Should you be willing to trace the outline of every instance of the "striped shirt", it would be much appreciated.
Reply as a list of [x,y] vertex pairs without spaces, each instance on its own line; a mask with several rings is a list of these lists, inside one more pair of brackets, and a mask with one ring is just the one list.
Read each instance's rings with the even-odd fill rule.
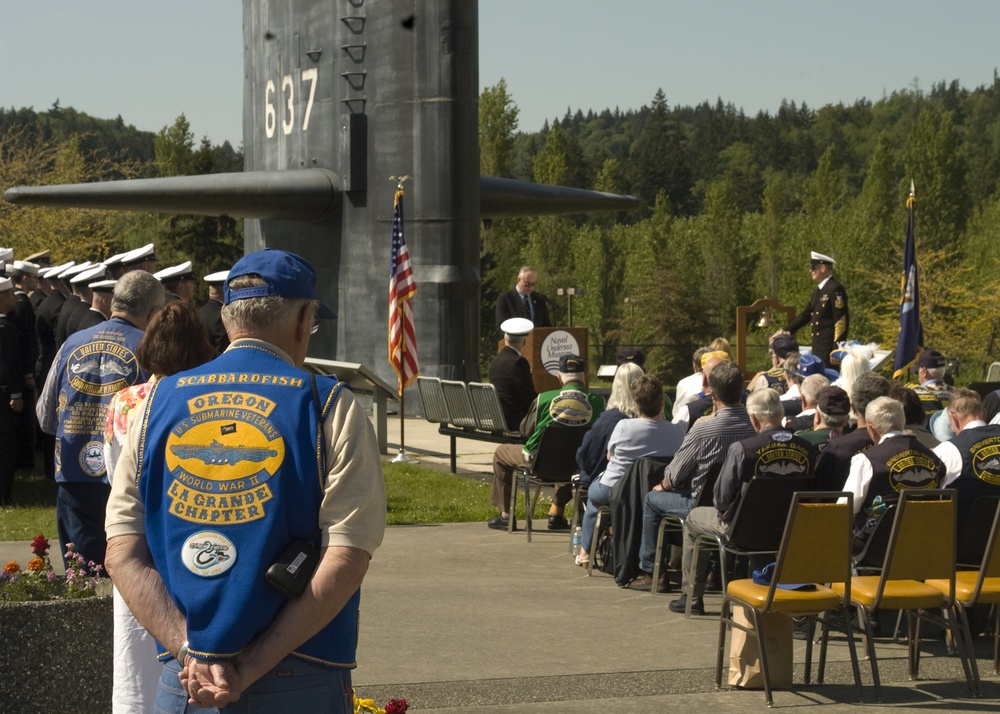
[[696,499],[707,474],[712,467],[721,465],[730,446],[756,434],[744,405],[720,408],[712,418],[698,421],[686,435],[679,449],[665,471],[665,481],[669,482],[673,490],[679,491],[690,490],[692,499]]

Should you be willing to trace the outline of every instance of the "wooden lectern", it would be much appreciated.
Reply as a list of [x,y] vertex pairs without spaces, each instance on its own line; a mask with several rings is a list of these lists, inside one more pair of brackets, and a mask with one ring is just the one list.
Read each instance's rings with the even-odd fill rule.
[[[559,357],[564,354],[576,354],[588,360],[588,330],[584,327],[537,327],[527,336],[525,347],[522,354],[530,365],[535,389],[538,393],[560,388],[560,383],[557,376]],[[501,339],[498,344],[498,353],[503,347],[504,343]]]

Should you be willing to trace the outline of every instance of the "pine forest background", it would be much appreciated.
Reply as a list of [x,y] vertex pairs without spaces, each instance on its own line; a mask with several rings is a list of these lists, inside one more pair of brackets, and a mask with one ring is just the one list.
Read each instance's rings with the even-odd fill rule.
[[[670,383],[687,374],[692,350],[718,336],[735,339],[736,308],[767,296],[801,309],[811,292],[807,255],[811,249],[836,257],[836,275],[849,291],[852,339],[895,347],[906,209],[911,179],[916,187],[916,227],[925,343],[955,360],[959,383],[983,378],[987,365],[1000,357],[1000,80],[969,91],[955,82],[934,84],[928,93],[915,84],[878,99],[813,108],[788,100],[775,111],[749,116],[725,101],[672,107],[661,90],[640,110],[571,111],[534,132],[520,129],[514,95],[502,80],[480,96],[480,157],[482,174],[635,195],[640,208],[616,214],[508,219],[481,228],[481,359],[483,370],[497,347],[492,312],[497,294],[511,288],[522,263],[536,267],[541,291],[554,300],[556,324],[567,321],[565,298],[555,295],[559,286],[584,289],[573,301],[573,324],[589,326],[592,364],[611,362],[617,348],[637,346],[647,351],[647,368]],[[95,119],[55,103],[48,111],[0,109],[0,187],[142,177],[242,171],[242,150],[196,141],[184,115],[154,136],[117,119]],[[200,275],[230,266],[242,253],[242,221],[235,219],[16,207],[0,201],[0,242],[20,255],[50,247],[54,260],[95,259],[152,241],[163,266],[190,259]],[[766,332],[750,326],[749,367],[766,362]],[[420,248],[410,245],[419,286]]]

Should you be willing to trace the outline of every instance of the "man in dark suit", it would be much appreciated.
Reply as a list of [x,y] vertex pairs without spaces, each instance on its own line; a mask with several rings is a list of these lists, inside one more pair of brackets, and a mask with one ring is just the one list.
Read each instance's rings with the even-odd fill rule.
[[228,269],[208,274],[202,279],[209,285],[209,293],[208,300],[199,310],[199,314],[209,333],[210,339],[218,354],[222,354],[230,343],[227,333],[221,318],[221,309],[223,305],[223,284],[228,278]]
[[511,318],[501,323],[501,328],[504,333],[504,346],[492,361],[489,370],[489,381],[496,389],[503,411],[508,430],[516,432],[537,395],[534,386],[528,361],[521,355],[527,337],[534,325],[525,318]]
[[846,339],[849,329],[849,317],[847,295],[843,287],[833,275],[834,258],[812,251],[811,256],[810,271],[813,280],[817,286],[806,308],[785,326],[784,331],[793,334],[808,323],[811,327],[812,354],[823,360],[827,367],[831,367],[831,354],[838,341]]
[[543,295],[535,291],[537,276],[534,270],[529,266],[523,266],[518,273],[518,280],[515,288],[498,296],[495,310],[496,324],[498,329],[503,322],[513,317],[519,317],[531,320],[535,327],[550,327],[551,323],[548,311],[546,299]]

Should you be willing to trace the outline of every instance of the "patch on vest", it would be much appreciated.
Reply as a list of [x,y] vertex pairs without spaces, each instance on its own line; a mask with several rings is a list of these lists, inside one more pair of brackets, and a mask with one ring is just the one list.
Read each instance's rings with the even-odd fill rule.
[[274,496],[267,483],[280,467],[285,457],[285,443],[280,433],[268,418],[276,405],[273,401],[248,392],[223,391],[206,394],[187,401],[189,415],[173,426],[166,447],[166,466],[172,478],[167,490],[170,499],[169,512],[187,521],[217,526],[255,520],[265,517],[265,504]]
[[226,572],[235,564],[237,553],[235,546],[232,542],[220,533],[212,531],[202,531],[189,536],[182,545],[181,558],[184,565],[190,572],[201,577],[211,577]]
[[773,441],[756,450],[757,458],[754,467],[754,473],[759,476],[776,476],[803,475],[809,472],[809,455],[807,450],[797,444],[791,443],[781,443],[786,440],[777,438],[781,436],[787,436],[789,442],[792,434],[782,431],[772,432]]
[[972,457],[972,469],[975,476],[980,480],[995,486],[1000,486],[1000,436],[994,436],[977,442],[970,447],[969,451]]
[[83,472],[87,475],[93,477],[101,477],[105,472],[105,457],[104,446],[102,442],[93,441],[86,444],[79,454],[79,464]]
[[589,401],[586,393],[579,390],[565,390],[554,397],[549,407],[549,416],[557,423],[570,426],[582,426],[590,423],[593,416],[593,408]]
[[79,347],[68,356],[66,363],[66,372],[67,380],[71,387],[77,391],[91,396],[108,397],[131,385],[136,381],[139,370],[136,356],[130,348],[118,342],[107,340],[94,340]]
[[889,473],[889,483],[896,492],[911,488],[938,488],[938,468],[936,462],[929,456],[915,450],[908,449],[890,458],[886,463]]

